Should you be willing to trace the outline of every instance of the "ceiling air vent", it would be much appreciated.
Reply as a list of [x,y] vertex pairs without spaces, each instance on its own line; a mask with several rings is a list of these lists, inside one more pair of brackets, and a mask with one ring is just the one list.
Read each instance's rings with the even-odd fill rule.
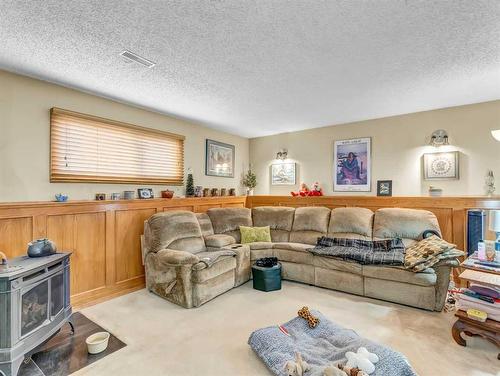
[[124,58],[128,60],[142,65],[148,68],[152,68],[157,64],[153,62],[134,53],[130,51],[126,50],[119,54]]

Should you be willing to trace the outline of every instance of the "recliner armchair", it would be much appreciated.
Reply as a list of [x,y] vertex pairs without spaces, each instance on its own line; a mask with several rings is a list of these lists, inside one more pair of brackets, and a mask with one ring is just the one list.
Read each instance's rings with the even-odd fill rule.
[[[220,239],[219,235],[214,235],[210,225],[208,229],[204,224],[202,230],[203,218],[188,211],[172,211],[153,215],[145,224],[143,251],[146,274],[146,285],[149,290],[166,299],[187,308],[197,307],[236,286],[249,280],[250,276],[249,265],[250,252],[247,246],[233,245],[234,239]],[[205,236],[214,243],[218,238],[217,247],[206,247]]]

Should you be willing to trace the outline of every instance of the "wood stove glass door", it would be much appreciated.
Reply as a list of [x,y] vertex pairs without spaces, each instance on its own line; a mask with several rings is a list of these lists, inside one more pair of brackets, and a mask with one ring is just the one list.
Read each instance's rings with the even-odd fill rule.
[[49,289],[49,281],[45,280],[22,294],[21,316],[21,337],[23,337],[44,324],[48,319]]

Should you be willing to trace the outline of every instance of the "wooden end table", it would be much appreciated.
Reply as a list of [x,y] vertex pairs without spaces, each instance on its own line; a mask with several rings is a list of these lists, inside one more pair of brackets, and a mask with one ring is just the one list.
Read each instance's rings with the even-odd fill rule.
[[[460,310],[454,315],[458,318],[452,328],[452,335],[457,344],[462,346],[466,346],[466,340],[461,335],[462,332],[468,336],[479,336],[495,344],[500,347],[500,322],[488,319],[484,322],[477,321],[469,318],[465,311]],[[500,352],[496,358],[500,360]]]

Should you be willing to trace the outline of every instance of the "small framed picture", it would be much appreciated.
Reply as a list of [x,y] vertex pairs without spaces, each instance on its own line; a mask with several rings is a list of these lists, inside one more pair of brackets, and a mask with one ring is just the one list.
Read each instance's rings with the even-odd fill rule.
[[392,196],[392,180],[378,180],[377,183],[377,196]]
[[271,165],[271,185],[296,185],[296,163],[277,163]]
[[150,188],[139,188],[138,191],[138,195],[140,199],[150,199],[154,198],[154,194],[152,189]]
[[423,156],[424,180],[436,180],[459,179],[459,154],[458,150],[453,152],[447,152],[425,153]]

